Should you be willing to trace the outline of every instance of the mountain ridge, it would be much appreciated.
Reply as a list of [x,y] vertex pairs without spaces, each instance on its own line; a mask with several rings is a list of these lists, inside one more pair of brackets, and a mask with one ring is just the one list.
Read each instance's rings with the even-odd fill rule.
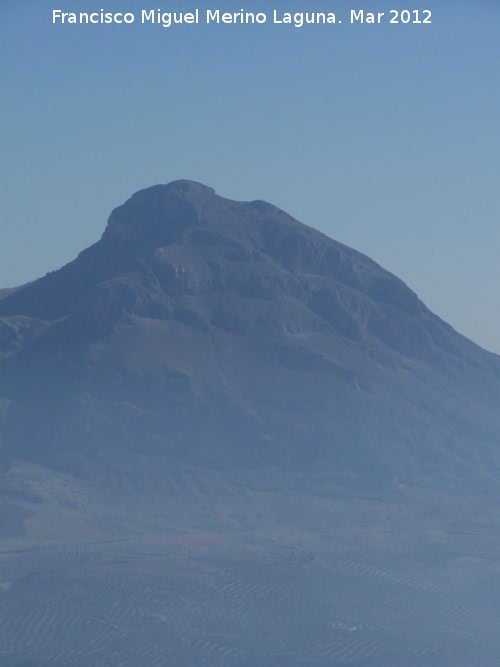
[[0,369],[5,410],[1,426],[4,459],[23,458],[83,471],[88,465],[76,460],[99,458],[99,453],[121,441],[125,457],[140,452],[213,467],[283,466],[291,469],[324,464],[369,485],[390,486],[395,478],[409,484],[430,476],[496,480],[498,472],[498,420],[500,358],[472,343],[432,313],[401,280],[364,255],[325,236],[264,201],[236,202],[219,196],[208,186],[184,180],[141,190],[113,211],[101,239],[59,270],[3,296],[0,302]]

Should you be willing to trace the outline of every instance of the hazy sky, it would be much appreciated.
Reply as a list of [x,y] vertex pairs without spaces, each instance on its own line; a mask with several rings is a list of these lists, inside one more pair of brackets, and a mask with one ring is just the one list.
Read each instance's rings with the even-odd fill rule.
[[[190,0],[150,3],[146,0],[4,0],[0,8],[1,219],[0,287],[18,285],[61,266],[100,237],[111,209],[142,187],[186,177],[211,185],[221,195],[240,200],[265,199],[338,240],[359,249],[402,278],[430,308],[464,334],[489,349],[500,352],[500,222],[499,217],[500,3],[496,0],[287,0]],[[167,29],[157,25],[103,26],[53,26],[52,11],[133,11],[139,19],[142,8],[169,11],[220,9],[268,12],[269,22],[262,26],[178,26]],[[350,8],[380,11],[402,8],[432,10],[432,25],[349,25]],[[335,11],[342,25],[293,27],[272,24],[272,11]]]

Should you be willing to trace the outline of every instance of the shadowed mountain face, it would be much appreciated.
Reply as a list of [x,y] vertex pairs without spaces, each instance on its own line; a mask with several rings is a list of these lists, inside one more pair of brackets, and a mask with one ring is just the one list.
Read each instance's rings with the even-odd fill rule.
[[477,347],[431,313],[405,284],[365,256],[304,225],[266,202],[235,202],[216,195],[213,190],[195,182],[179,181],[142,190],[112,213],[102,239],[64,267],[22,288],[0,291],[0,427],[3,462],[18,458],[84,476],[118,466],[133,478],[138,459],[235,471],[273,467],[289,471],[328,470],[339,483],[365,489],[434,484],[458,484],[486,490],[496,488],[500,473],[500,358]]

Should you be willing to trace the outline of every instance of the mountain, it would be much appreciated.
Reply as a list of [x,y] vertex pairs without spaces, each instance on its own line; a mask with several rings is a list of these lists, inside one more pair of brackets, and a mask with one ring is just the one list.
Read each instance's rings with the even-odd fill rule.
[[433,314],[403,282],[360,253],[334,241],[264,201],[234,202],[197,183],[180,181],[143,190],[112,212],[102,238],[65,267],[29,284],[0,292],[0,663],[6,667],[193,667],[496,667],[500,650],[500,565],[499,506],[500,358],[479,348]]
[[105,460],[107,467],[117,461],[133,473],[137,456],[221,469],[329,470],[335,480],[363,490],[418,484],[454,484],[492,488],[499,484],[500,358],[479,348],[433,314],[403,282],[360,253],[332,240],[264,201],[236,202],[219,196],[210,188],[187,180],[141,190],[112,212],[102,238],[67,265],[21,288],[0,292],[0,351],[2,460],[22,459],[85,477]]

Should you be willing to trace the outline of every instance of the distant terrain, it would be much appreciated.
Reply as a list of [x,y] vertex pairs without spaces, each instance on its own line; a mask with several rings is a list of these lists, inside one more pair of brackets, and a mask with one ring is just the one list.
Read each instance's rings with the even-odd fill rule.
[[330,667],[494,667],[500,653],[500,357],[478,347],[432,313],[403,282],[357,251],[332,240],[264,201],[235,202],[216,195],[211,188],[187,180],[141,190],[112,213],[102,238],[66,266],[22,287],[0,291],[0,664],[4,667],[193,667]]

